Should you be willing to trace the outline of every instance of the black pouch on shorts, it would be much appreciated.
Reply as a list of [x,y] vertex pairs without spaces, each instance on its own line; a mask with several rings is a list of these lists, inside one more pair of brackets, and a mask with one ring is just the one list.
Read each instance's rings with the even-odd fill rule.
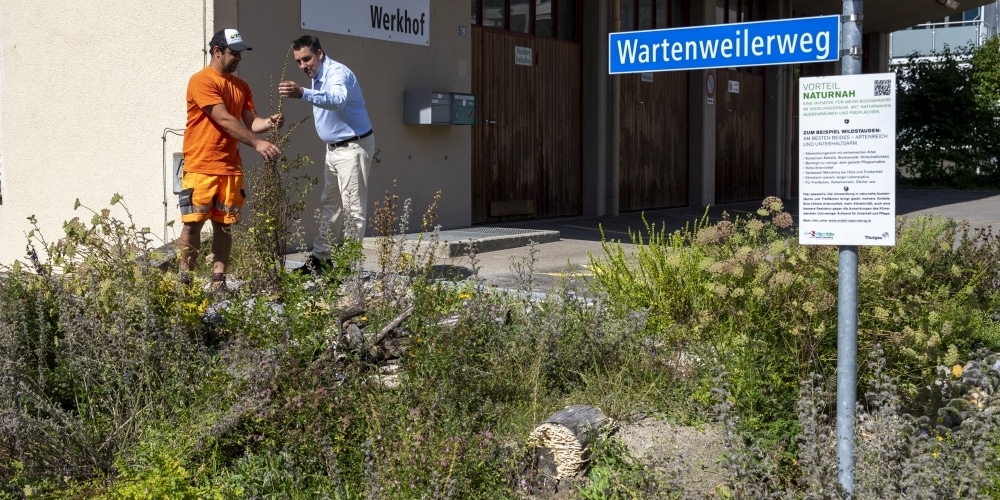
[[192,198],[193,194],[193,188],[188,188],[183,190],[179,194],[179,201],[180,211],[182,215],[187,214],[193,213],[193,202]]

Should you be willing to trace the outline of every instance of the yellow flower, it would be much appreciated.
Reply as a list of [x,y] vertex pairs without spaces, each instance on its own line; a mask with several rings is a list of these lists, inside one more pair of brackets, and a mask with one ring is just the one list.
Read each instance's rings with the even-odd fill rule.
[[960,378],[963,374],[964,370],[963,366],[959,364],[955,364],[952,368],[951,371],[954,377],[956,378]]
[[874,315],[878,320],[883,321],[888,320],[890,315],[890,311],[880,306],[876,306],[874,310]]

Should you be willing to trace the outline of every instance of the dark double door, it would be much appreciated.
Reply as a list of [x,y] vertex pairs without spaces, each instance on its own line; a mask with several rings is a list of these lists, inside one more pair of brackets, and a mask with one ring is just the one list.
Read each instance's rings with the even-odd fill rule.
[[510,220],[578,215],[581,210],[581,60],[579,43],[516,34],[474,26],[472,31],[474,68],[473,89],[478,101],[478,118],[473,128],[472,179],[473,224]]

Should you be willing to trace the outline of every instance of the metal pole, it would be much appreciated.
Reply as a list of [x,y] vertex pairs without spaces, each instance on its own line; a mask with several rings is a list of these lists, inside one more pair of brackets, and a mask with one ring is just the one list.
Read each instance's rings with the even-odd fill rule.
[[[837,378],[837,431],[838,479],[848,498],[854,498],[855,437],[855,423],[857,363],[857,330],[858,246],[840,246],[838,269],[838,345]],[[842,23],[841,75],[861,75],[861,52],[862,42],[861,29],[863,16],[862,0],[844,0]]]
[[[619,200],[620,192],[620,99],[621,75],[610,75],[610,110],[609,150],[610,158],[608,188],[608,215],[618,217],[620,206]],[[610,32],[615,33],[621,31],[620,0],[611,0],[611,23]]]

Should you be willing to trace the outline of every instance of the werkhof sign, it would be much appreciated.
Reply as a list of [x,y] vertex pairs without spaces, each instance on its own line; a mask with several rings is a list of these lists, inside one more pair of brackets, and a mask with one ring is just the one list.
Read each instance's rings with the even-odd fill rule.
[[804,18],[627,32],[609,33],[610,49],[609,74],[770,65],[839,61],[840,16],[821,16]]
[[301,28],[306,29],[381,40],[426,46],[430,45],[430,0],[301,0]]

